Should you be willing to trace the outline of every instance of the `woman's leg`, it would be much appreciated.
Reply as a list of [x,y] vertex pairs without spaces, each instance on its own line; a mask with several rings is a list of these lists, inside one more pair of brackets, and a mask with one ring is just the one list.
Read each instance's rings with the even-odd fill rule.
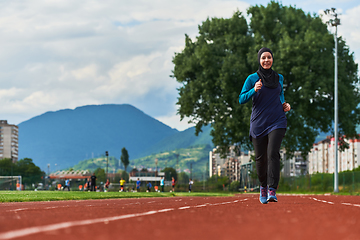
[[282,128],[283,129],[277,129],[273,131],[268,134],[268,179],[269,187],[272,188],[277,189],[279,181],[280,175],[280,149],[283,138],[285,135],[286,129]]
[[256,168],[261,187],[267,187],[267,174],[268,168],[267,161],[268,163],[267,156],[268,136],[263,136],[265,137],[257,138],[252,138],[253,146],[254,146],[255,154]]

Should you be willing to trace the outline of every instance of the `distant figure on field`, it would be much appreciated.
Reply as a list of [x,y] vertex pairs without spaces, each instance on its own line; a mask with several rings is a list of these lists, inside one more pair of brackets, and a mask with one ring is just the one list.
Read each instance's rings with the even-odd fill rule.
[[95,175],[95,173],[93,173],[93,175],[91,177],[91,191],[96,191],[96,179],[97,179]]
[[90,191],[91,185],[91,180],[90,176],[87,180],[86,178],[86,184],[85,182],[84,190],[86,190]]
[[108,178],[105,184],[105,188],[104,190],[106,193],[109,187],[110,183],[110,182]]
[[65,183],[63,190],[65,191],[66,187],[67,188],[69,192],[70,190],[70,182],[68,178],[67,180],[66,178]]
[[189,180],[189,194],[192,190],[192,188],[193,182],[191,178]]
[[164,192],[164,177],[161,177],[160,183],[161,191]]
[[120,192],[123,192],[124,190],[124,185],[126,181],[122,178],[121,177],[120,184]]
[[173,176],[172,179],[172,190],[174,193],[175,187],[176,182]]
[[152,185],[151,182],[148,182],[147,187],[148,192],[151,192]]
[[136,187],[138,193],[140,190],[141,182],[139,178],[138,178],[136,182]]

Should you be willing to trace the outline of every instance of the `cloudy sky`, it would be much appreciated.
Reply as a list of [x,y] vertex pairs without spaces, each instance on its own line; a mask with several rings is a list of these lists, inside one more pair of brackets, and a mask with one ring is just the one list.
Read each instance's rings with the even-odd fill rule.
[[[184,35],[188,34],[194,39],[198,32],[198,25],[208,17],[230,17],[238,9],[245,13],[250,4],[254,4],[253,0],[238,1],[234,0],[130,0],[82,1],[56,0],[8,1],[2,0],[0,4],[0,117],[12,124],[17,124],[48,111],[55,111],[67,108],[73,109],[79,106],[94,104],[131,104],[149,115],[178,130],[184,130],[190,126],[176,114],[177,108],[176,103],[178,95],[176,88],[180,87],[175,80],[169,77],[173,68],[172,59],[175,52],[180,52],[184,46]],[[293,0],[283,0],[281,4],[295,6],[311,13],[317,13],[327,8],[335,7],[341,14],[341,25],[338,31],[345,39],[350,48],[355,54],[356,63],[360,63],[360,4],[358,0],[305,0],[300,2]],[[258,0],[256,4],[266,5],[270,1]]]

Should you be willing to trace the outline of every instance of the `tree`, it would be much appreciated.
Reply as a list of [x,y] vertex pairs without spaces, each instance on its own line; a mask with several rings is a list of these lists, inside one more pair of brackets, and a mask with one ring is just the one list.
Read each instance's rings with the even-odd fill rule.
[[25,158],[16,162],[16,167],[17,175],[21,175],[24,186],[29,185],[33,183],[38,183],[42,181],[41,179],[44,175],[45,177],[45,172],[41,171],[41,169],[33,163],[33,160],[29,158]]
[[99,167],[100,168],[97,168],[94,172],[97,179],[97,180],[98,185],[100,181],[101,184],[101,182],[105,183],[106,181],[106,177],[107,177],[104,169]]
[[[283,142],[288,154],[298,150],[305,155],[309,152],[316,137],[319,133],[333,131],[334,55],[333,56],[334,42],[333,37],[319,17],[315,15],[306,14],[300,9],[284,6],[276,2],[270,2],[267,7],[257,5],[249,8],[247,13],[251,15],[251,21],[249,25],[242,13],[237,11],[230,19],[214,18],[205,20],[199,28],[199,35],[194,42],[185,34],[185,47],[183,51],[175,54],[173,61],[174,65],[173,76],[182,85],[179,89],[178,110],[181,120],[188,116],[191,122],[196,124],[196,136],[201,131],[202,127],[210,124],[213,129],[211,133],[214,145],[220,146],[222,153],[227,152],[228,146],[234,144],[251,149],[249,138],[249,128],[251,109],[251,103],[240,105],[238,101],[238,97],[247,76],[258,69],[257,52],[263,46],[269,47],[274,52],[274,62],[273,69],[284,76],[284,87],[285,99],[292,105],[292,110],[286,114],[288,121],[287,133]],[[351,137],[356,136],[355,126],[360,123],[360,97],[357,87],[359,80],[353,55],[342,38],[339,38],[338,50],[339,64],[338,68],[339,78],[339,136],[344,135]]]
[[182,172],[178,174],[178,183],[183,184],[188,184],[189,182],[189,176],[184,172]]
[[161,171],[164,172],[165,172],[165,180],[167,181],[171,181],[171,180],[173,176],[176,182],[178,180],[178,176],[176,170],[174,168],[168,167],[166,168],[165,168]]
[[5,158],[0,160],[0,175],[5,176],[22,176],[22,184],[25,186],[30,185],[34,183],[36,184],[40,182],[42,182],[42,177],[46,176],[45,175],[45,172],[41,171],[41,169],[33,163],[32,159],[28,158],[25,158],[20,160],[15,163],[12,162],[10,158]]
[[128,152],[124,146],[121,151],[121,161],[124,166],[126,172],[127,167],[129,164],[129,157]]

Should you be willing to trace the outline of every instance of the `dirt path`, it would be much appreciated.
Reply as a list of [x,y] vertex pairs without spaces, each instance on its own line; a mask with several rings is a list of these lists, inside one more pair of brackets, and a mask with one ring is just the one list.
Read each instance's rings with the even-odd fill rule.
[[258,195],[250,194],[242,194],[234,197],[183,197],[97,200],[17,203],[6,203],[0,204],[0,239],[63,239],[67,240],[78,239],[124,239],[128,240],[139,239],[170,239],[174,240],[207,239],[304,239],[360,239],[360,197],[351,196],[278,195],[279,202],[263,205],[258,202]]

